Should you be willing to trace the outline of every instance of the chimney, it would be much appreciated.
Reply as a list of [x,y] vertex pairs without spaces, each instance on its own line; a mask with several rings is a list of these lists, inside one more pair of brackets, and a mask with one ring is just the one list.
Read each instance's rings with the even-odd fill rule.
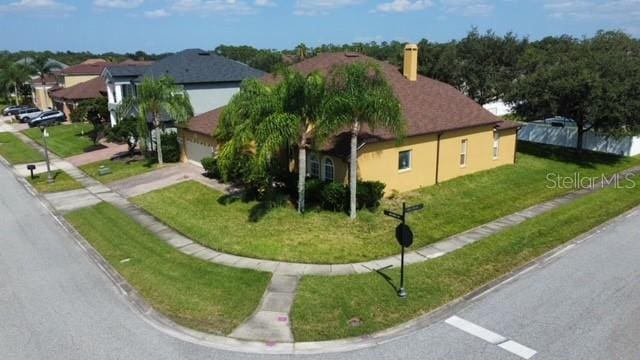
[[404,77],[411,81],[417,81],[417,73],[418,63],[417,59],[418,53],[418,48],[416,44],[406,44],[404,50],[404,60],[403,73]]

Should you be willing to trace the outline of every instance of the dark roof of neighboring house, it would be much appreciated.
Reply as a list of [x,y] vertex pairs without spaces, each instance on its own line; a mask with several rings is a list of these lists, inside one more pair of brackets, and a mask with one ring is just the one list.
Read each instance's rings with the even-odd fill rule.
[[217,128],[221,113],[224,108],[225,107],[221,107],[216,109],[200,114],[194,117],[189,120],[187,128],[192,131],[198,133],[209,136],[213,135],[213,131]]
[[51,97],[51,98],[61,100],[70,100],[72,101],[99,98],[105,96],[106,92],[106,86],[105,79],[101,77],[97,77],[88,81],[80,83],[70,87],[62,88],[49,92]]
[[[363,55],[347,53],[324,53],[291,66],[292,68],[306,74],[314,71],[329,72],[333,67],[343,64],[366,61],[370,61],[379,64],[387,80],[393,89],[402,106],[403,114],[407,123],[406,136],[411,136],[448,131],[484,125],[494,125],[501,129],[509,127],[518,127],[514,123],[503,120],[494,115],[453,87],[445,83],[419,75],[417,81],[410,81],[405,78],[396,66],[367,57]],[[371,132],[363,127],[361,137],[370,139],[383,140],[394,139],[393,135],[381,129]],[[212,134],[215,128],[203,128],[201,122],[196,130],[189,124],[188,129],[205,134]],[[339,147],[340,133],[330,143],[335,147]],[[264,78],[266,82],[273,82],[276,77],[269,75]],[[216,109],[208,116],[219,116],[221,109]],[[217,127],[217,120],[210,119],[207,124]]]
[[146,69],[154,62],[150,61],[137,61],[129,59],[117,64],[111,64],[106,66],[105,69],[112,77],[137,77],[143,74]]
[[104,61],[99,62],[83,63],[67,67],[62,72],[63,75],[100,75],[105,67],[111,64],[111,63]]
[[253,68],[245,64],[199,49],[188,49],[166,57],[157,61],[152,65],[147,68],[141,77],[157,77],[168,76],[174,79],[176,83],[182,84],[197,83],[234,82],[239,82],[248,78],[258,78],[264,76],[264,72]]

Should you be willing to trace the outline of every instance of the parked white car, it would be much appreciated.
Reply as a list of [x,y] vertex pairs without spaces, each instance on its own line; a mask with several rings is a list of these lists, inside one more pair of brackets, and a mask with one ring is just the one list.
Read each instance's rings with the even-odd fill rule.
[[40,115],[43,111],[37,108],[33,107],[28,107],[30,108],[23,109],[18,112],[15,116],[15,119],[23,123],[27,123],[32,119]]

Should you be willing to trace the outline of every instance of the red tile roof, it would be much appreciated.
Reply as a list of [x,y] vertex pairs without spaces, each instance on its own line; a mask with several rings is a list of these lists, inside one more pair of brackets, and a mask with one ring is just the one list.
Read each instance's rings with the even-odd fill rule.
[[[393,89],[402,106],[403,114],[407,123],[407,136],[411,136],[441,132],[484,125],[495,125],[508,126],[502,120],[494,115],[453,87],[445,83],[419,75],[416,81],[410,81],[405,78],[396,66],[373,59],[363,55],[347,53],[324,53],[291,66],[304,74],[314,71],[329,72],[333,67],[344,64],[367,61],[379,64],[387,80]],[[204,123],[198,122],[197,127],[193,128],[190,121],[188,128],[207,135],[213,133],[215,127],[206,127]],[[211,126],[217,126],[217,119],[212,119],[222,113],[220,108],[204,114],[210,119],[205,123]],[[376,128],[375,132],[368,135],[381,140],[394,138],[391,134]],[[264,78],[266,82],[274,82],[274,77],[270,75]]]
[[68,100],[72,101],[77,100],[92,99],[105,96],[106,92],[106,88],[105,79],[101,77],[97,77],[88,81],[80,83],[70,87],[62,88],[49,92],[51,97],[51,98],[65,101]]
[[105,66],[112,64],[103,60],[99,62],[83,63],[67,67],[62,71],[63,75],[100,75]]

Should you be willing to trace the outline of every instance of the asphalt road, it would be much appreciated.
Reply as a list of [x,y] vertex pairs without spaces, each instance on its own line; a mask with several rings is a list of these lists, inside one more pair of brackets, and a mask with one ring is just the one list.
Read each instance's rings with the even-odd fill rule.
[[[456,316],[407,336],[376,347],[345,353],[321,355],[304,358],[324,359],[521,359],[529,356],[533,359],[640,359],[640,236],[640,211],[630,216],[543,264],[494,289],[451,316]],[[221,351],[176,339],[152,327],[134,312],[105,275],[84,253],[41,204],[18,183],[7,169],[0,165],[0,359],[263,359],[267,356]]]

